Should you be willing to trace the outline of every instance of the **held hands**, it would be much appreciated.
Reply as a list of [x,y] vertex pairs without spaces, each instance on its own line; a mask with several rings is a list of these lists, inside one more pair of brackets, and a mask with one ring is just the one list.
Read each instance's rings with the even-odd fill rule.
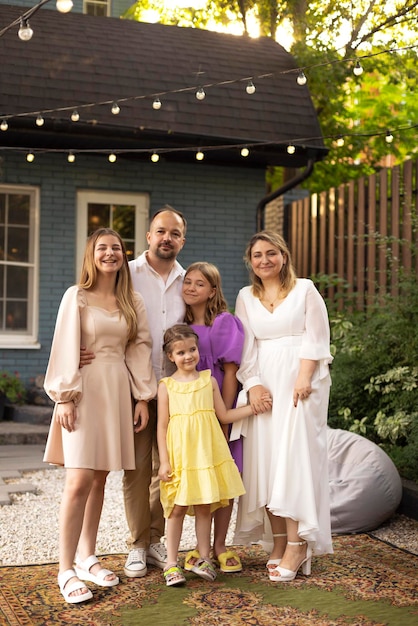
[[262,385],[256,385],[250,389],[248,393],[249,395],[249,401],[252,410],[255,415],[266,412],[270,411],[272,407],[272,398],[270,392]]
[[77,416],[76,412],[76,408],[73,401],[70,401],[57,404],[55,415],[55,420],[64,428],[70,433],[75,430],[75,424]]
[[144,430],[146,428],[149,419],[148,404],[145,400],[140,400],[136,402],[134,412],[134,432],[137,433]]
[[170,464],[167,460],[167,462],[160,463],[160,465],[158,473],[158,478],[162,481],[167,482],[171,480],[173,474],[172,473],[172,469]]

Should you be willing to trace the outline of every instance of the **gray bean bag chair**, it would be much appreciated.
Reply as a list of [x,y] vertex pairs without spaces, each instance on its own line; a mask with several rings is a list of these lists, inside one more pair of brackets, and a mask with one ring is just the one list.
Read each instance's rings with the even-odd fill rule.
[[327,432],[331,519],[331,529],[334,534],[339,534],[363,532],[375,529],[393,514],[399,505],[402,495],[402,483],[395,465],[386,453],[374,443],[354,433],[342,430],[328,428]]

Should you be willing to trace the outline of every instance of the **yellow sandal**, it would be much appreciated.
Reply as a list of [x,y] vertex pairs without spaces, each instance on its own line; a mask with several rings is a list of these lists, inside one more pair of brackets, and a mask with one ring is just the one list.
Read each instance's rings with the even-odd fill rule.
[[196,548],[195,550],[189,551],[186,555],[184,563],[184,569],[187,571],[192,571],[193,568],[200,559],[201,559],[199,551]]
[[[219,566],[221,571],[225,573],[231,573],[238,572],[242,571],[242,563],[237,553],[233,550],[228,550],[220,554],[216,557],[214,557],[215,562],[217,562]],[[232,559],[235,561],[236,565],[228,565],[227,562]]]

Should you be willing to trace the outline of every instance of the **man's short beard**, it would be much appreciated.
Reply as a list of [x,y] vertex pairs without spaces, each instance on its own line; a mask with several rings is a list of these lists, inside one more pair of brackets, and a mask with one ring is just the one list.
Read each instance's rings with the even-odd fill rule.
[[172,249],[166,252],[162,252],[160,248],[158,246],[155,252],[155,256],[156,256],[161,259],[168,260],[175,259],[177,255],[174,249]]

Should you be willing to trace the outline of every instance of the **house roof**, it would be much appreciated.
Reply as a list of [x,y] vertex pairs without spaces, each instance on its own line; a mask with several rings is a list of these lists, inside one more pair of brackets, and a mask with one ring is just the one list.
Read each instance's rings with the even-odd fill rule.
[[[30,42],[21,41],[17,35],[17,27],[8,30],[0,39],[1,90],[0,97],[0,117],[8,119],[9,129],[0,133],[0,146],[37,149],[118,151],[128,158],[149,158],[151,150],[158,149],[167,160],[194,160],[196,146],[205,150],[205,162],[233,163],[246,161],[251,166],[276,165],[302,167],[310,160],[320,160],[326,153],[318,121],[307,86],[298,86],[295,60],[271,38],[254,39],[195,29],[68,13],[41,9],[29,19],[34,33]],[[0,5],[0,30],[22,14],[22,7]],[[250,156],[244,160],[238,148],[246,143],[250,146]],[[194,93],[199,86],[204,86],[205,100],[198,101]],[[257,89],[251,96],[245,91],[250,78]],[[116,116],[110,111],[113,100],[118,102],[121,112]],[[34,123],[39,111],[46,122],[41,128]],[[73,108],[78,110],[81,119],[74,123],[70,118]],[[295,155],[289,155],[286,148],[290,142],[297,146]],[[157,94],[163,106],[155,111],[152,104]]]

